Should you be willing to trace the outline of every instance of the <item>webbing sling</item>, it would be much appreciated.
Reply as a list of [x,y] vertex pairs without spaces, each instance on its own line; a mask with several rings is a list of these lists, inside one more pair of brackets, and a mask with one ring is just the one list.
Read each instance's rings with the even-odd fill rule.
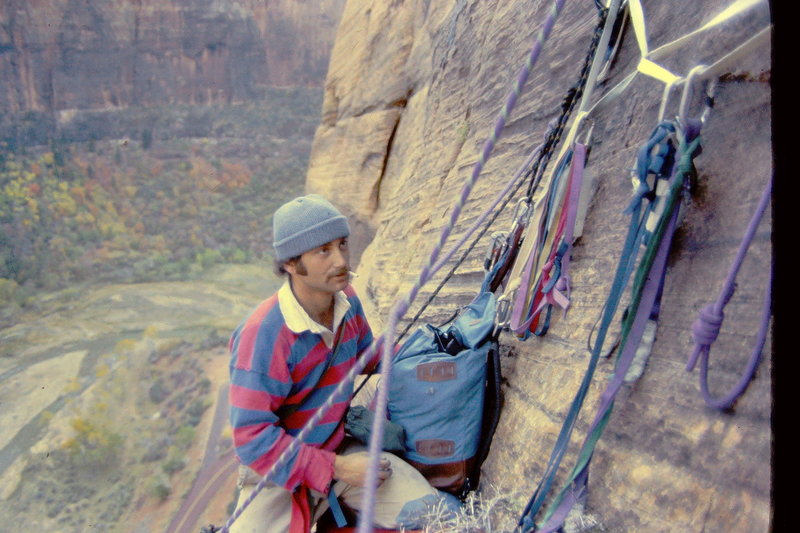
[[[570,164],[568,179],[554,181],[548,199],[547,206],[540,211],[541,216],[535,224],[540,224],[534,247],[526,261],[520,284],[512,313],[511,328],[518,336],[526,337],[531,331],[543,336],[547,329],[552,308],[555,304],[566,311],[569,306],[569,289],[568,276],[569,254],[571,250],[587,151],[586,145],[575,143],[573,150],[560,166],[557,176],[562,177],[566,164]],[[537,329],[537,320],[544,309],[547,314],[541,328]],[[547,258],[540,268],[541,257]],[[534,271],[536,275],[532,284],[530,281]],[[540,246],[536,246],[543,237],[544,242]]]
[[[547,220],[552,221],[553,205],[559,205],[563,213],[564,205],[552,199],[554,194],[563,195],[564,186],[559,178],[570,163],[575,147],[574,140],[586,115],[585,111],[601,70],[611,59],[604,53],[596,54],[597,50],[604,50],[608,47],[613,33],[619,30],[616,22],[621,0],[611,0],[608,7],[600,10],[600,17],[590,48],[590,52],[583,67],[578,87],[581,92],[570,101],[570,109],[580,96],[580,106],[557,159],[558,163],[545,186],[548,193],[545,207],[537,205],[539,212],[532,217],[534,222],[529,225],[528,234],[523,239],[523,247],[512,270],[509,283],[501,300],[510,301],[512,308],[506,324],[518,337],[526,338],[531,331],[540,336],[546,333],[554,304],[560,305],[565,311],[569,305],[566,271],[561,276],[561,267],[574,239],[574,229],[578,218],[582,221],[585,211],[578,200],[584,191],[579,186],[571,197],[576,202],[566,207],[572,219],[568,225],[571,236],[565,247],[551,234],[549,240],[545,235],[550,224],[541,218],[547,213]],[[577,166],[578,175],[572,177],[582,182],[585,153],[584,161]],[[539,326],[539,316],[546,309],[543,324]],[[528,199],[533,200],[533,189],[529,188]],[[534,272],[538,273],[536,279],[530,280]]]
[[[639,2],[635,0],[630,3],[631,22],[639,45],[640,52],[645,52],[636,68],[609,90],[587,110],[587,114],[591,114],[604,108],[620,96],[640,72],[667,84],[677,85],[682,79],[655,64],[655,60],[662,59],[688,43],[696,36],[718,26],[759,6],[769,4],[764,0],[737,0],[701,27],[651,51],[647,42],[643,11]],[[771,25],[763,29],[739,46],[710,65],[703,73],[704,79],[710,79],[720,74],[733,62],[747,54],[752,50],[769,42]]]
[[552,533],[560,529],[570,509],[586,493],[589,466],[595,447],[610,417],[616,395],[624,383],[639,346],[640,341],[660,292],[666,270],[667,259],[678,217],[681,197],[688,178],[694,171],[693,160],[700,152],[699,121],[692,120],[687,126],[678,151],[678,163],[661,211],[661,215],[648,239],[647,245],[633,283],[629,312],[623,324],[619,355],[613,376],[602,395],[598,410],[578,455],[578,459],[566,485],[554,499],[544,517],[544,525],[538,530],[544,533]]
[[567,195],[564,201],[565,210],[562,215],[557,232],[561,238],[557,238],[558,246],[553,248],[553,254],[543,270],[542,300],[533,315],[538,315],[546,305],[547,317],[541,327],[534,332],[538,335],[543,335],[549,326],[550,313],[554,305],[558,305],[566,312],[570,304],[569,271],[569,267],[574,236],[574,231],[588,150],[586,145],[576,142],[573,149],[572,160]]
[[[657,126],[647,142],[640,149],[637,156],[636,172],[639,179],[633,200],[625,211],[631,214],[631,218],[616,272],[608,298],[602,312],[602,320],[586,371],[567,414],[541,479],[524,510],[518,524],[522,531],[531,531],[534,527],[534,518],[543,505],[553,483],[559,466],[567,449],[572,432],[595,371],[609,325],[614,316],[634,263],[644,229],[644,221],[649,215],[655,195],[654,191],[638,184],[653,182],[653,189],[659,181],[669,176],[671,169],[666,167],[673,159],[664,156],[671,144],[668,135],[675,131],[673,123],[663,122]],[[653,152],[662,156],[654,157]]]
[[515,294],[509,327],[518,337],[526,338],[530,327],[535,327],[537,316],[532,313],[534,306],[538,305],[542,280],[540,264],[541,258],[551,259],[549,252],[555,237],[555,231],[549,231],[556,212],[559,219],[562,205],[559,201],[559,194],[563,195],[565,182],[562,178],[565,170],[571,161],[571,152],[560,160],[553,174],[545,185],[544,196],[535,207],[525,240],[530,243],[522,257],[524,266],[514,286]]
[[523,261],[524,266],[520,275],[511,282],[516,282],[513,288],[516,294],[513,300],[510,325],[510,329],[518,336],[526,339],[528,329],[536,317],[530,317],[530,308],[534,304],[533,300],[537,294],[541,280],[537,275],[539,271],[539,262],[548,232],[547,219],[552,207],[554,189],[562,182],[560,178],[568,160],[564,159],[559,164],[556,170],[546,185],[546,195],[535,206],[525,239],[525,253],[519,256]]
[[772,178],[766,185],[737,252],[736,256],[716,301],[709,304],[701,310],[697,319],[692,326],[695,348],[687,363],[686,370],[692,371],[700,357],[700,385],[703,398],[708,406],[723,410],[730,408],[744,392],[752,379],[759,364],[769,325],[771,302],[771,272],[766,288],[760,325],[755,344],[747,365],[738,382],[733,388],[721,397],[715,397],[710,393],[708,385],[708,365],[710,348],[717,337],[724,318],[723,310],[732,296],[736,287],[735,280],[756,230],[770,200],[772,185]]
[[[523,246],[528,251],[521,256],[527,257],[533,243],[531,239],[526,240],[521,236],[527,226],[534,193],[539,186],[552,152],[559,143],[566,124],[572,111],[585,92],[590,93],[599,68],[595,53],[607,45],[620,0],[612,0],[610,8],[605,8],[597,2],[599,19],[577,82],[566,93],[561,106],[561,113],[557,120],[551,121],[546,136],[545,142],[534,165],[529,172],[530,180],[526,196],[521,199],[514,217],[512,230],[506,233],[506,241],[501,246],[500,253],[496,253],[497,243],[494,239],[484,266],[490,281],[489,288],[493,291],[504,285],[504,293],[498,301],[498,309],[503,309],[503,316],[498,318],[498,328],[503,329],[508,327],[510,320],[508,307],[511,296],[519,285],[519,276],[522,266],[522,261],[515,260]],[[527,208],[518,219],[519,209],[522,204]],[[502,261],[502,266],[496,266]],[[509,281],[505,284],[506,276]]]

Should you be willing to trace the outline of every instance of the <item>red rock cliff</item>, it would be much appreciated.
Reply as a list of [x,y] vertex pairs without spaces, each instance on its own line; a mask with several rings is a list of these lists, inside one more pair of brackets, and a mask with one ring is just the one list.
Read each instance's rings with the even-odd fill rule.
[[[325,194],[349,212],[355,222],[354,243],[363,248],[355,284],[376,327],[384,321],[394,301],[412,287],[448,220],[463,183],[468,179],[521,64],[552,4],[548,1],[460,0],[454,2],[350,0],[345,7],[325,86],[323,121],[315,136],[306,189]],[[766,532],[770,523],[771,348],[768,342],[760,371],[731,414],[707,408],[699,394],[697,374],[683,370],[692,347],[690,329],[699,309],[717,294],[765,183],[772,176],[769,41],[728,65],[717,87],[716,104],[703,130],[703,153],[696,160],[699,175],[691,203],[687,204],[669,262],[654,348],[641,379],[624,387],[593,457],[586,510],[601,526],[591,531],[638,532],[710,531]],[[607,297],[629,219],[622,213],[632,194],[630,171],[638,149],[656,125],[663,84],[639,74],[617,100],[591,115],[594,126],[588,170],[596,181],[583,232],[571,253],[571,307],[564,318],[558,310],[547,336],[520,341],[507,333],[500,338],[509,355],[503,359],[505,405],[482,481],[528,498],[539,480],[590,358],[585,345]],[[568,1],[445,250],[450,248],[510,179],[559,113],[563,94],[575,83],[596,22],[593,3]],[[754,342],[771,256],[769,212],[759,228],[713,353],[711,387],[719,395],[736,384]],[[770,13],[765,3],[711,31],[695,35],[658,63],[682,77],[695,65],[713,63],[769,23]],[[642,0],[650,49],[674,40],[711,20],[733,2],[720,0]],[[424,320],[437,324],[474,296],[483,277],[482,264],[491,231],[509,229],[513,202],[423,315]],[[561,488],[614,366],[613,358],[601,360],[555,486]],[[635,69],[640,56],[634,33],[628,28],[617,60],[594,94],[596,100]],[[420,294],[407,316],[412,316],[442,278],[441,272]],[[675,115],[679,91],[673,91],[666,116]],[[692,100],[695,111],[702,101],[697,87]]]
[[106,2],[79,0],[9,0],[0,4],[0,110],[11,113],[31,111],[49,112],[76,109],[90,109],[171,103],[237,102],[259,97],[261,88],[268,86],[315,86],[321,84],[327,69],[330,48],[345,0],[234,0],[208,1],[182,0],[117,0]]

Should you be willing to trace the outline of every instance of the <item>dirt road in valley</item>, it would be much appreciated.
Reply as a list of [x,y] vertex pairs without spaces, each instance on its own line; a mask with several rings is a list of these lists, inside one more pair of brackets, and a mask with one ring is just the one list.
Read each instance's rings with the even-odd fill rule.
[[[226,445],[221,441],[221,435],[228,419],[228,383],[223,383],[219,388],[214,416],[200,469],[190,491],[168,526],[166,533],[196,533],[204,524],[198,523],[212,499],[231,482],[232,477],[236,475],[238,464],[230,443]],[[221,445],[225,445],[225,450],[220,450]]]

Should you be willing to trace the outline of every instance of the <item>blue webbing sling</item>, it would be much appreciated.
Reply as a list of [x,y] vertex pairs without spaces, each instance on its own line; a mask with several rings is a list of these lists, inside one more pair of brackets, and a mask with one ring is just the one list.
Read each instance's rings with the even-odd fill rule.
[[[664,121],[657,126],[646,143],[640,149],[637,156],[636,174],[640,182],[625,212],[631,215],[629,226],[611,289],[602,313],[601,322],[586,372],[567,414],[542,477],[520,518],[518,526],[524,532],[535,530],[534,518],[542,507],[554,481],[559,466],[568,447],[569,441],[597,365],[605,338],[635,264],[640,246],[646,240],[649,233],[646,228],[648,219],[656,207],[656,193],[660,182],[668,179],[671,174],[674,160],[675,148],[671,138],[676,129],[672,122]],[[652,176],[652,185],[648,184],[648,176]]]

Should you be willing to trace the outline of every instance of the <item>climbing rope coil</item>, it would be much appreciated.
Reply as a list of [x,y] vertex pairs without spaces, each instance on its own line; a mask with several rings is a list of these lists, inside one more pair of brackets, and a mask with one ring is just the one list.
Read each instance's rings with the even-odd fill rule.
[[[483,264],[487,274],[482,289],[491,292],[503,289],[497,304],[496,333],[506,329],[522,341],[531,334],[546,335],[554,307],[566,313],[570,305],[569,266],[572,246],[584,223],[591,184],[584,172],[590,154],[592,125],[586,126],[587,118],[620,96],[640,72],[665,84],[657,127],[638,153],[633,177],[634,193],[625,213],[631,216],[628,231],[607,301],[602,311],[586,371],[567,414],[541,478],[518,522],[518,531],[559,531],[572,506],[586,496],[589,462],[612,410],[614,399],[623,384],[639,378],[652,345],[666,270],[666,259],[694,167],[694,159],[700,152],[700,131],[714,100],[711,82],[701,119],[688,118],[687,111],[693,83],[715,79],[732,63],[769,39],[769,27],[710,65],[696,65],[684,79],[655,63],[707,30],[762,4],[764,0],[738,0],[703,26],[664,46],[649,50],[640,0],[612,0],[607,7],[597,2],[598,22],[577,83],[566,93],[558,119],[550,123],[543,142],[534,149],[491,204],[446,254],[442,252],[539,56],[564,5],[564,0],[554,0],[477,160],[426,263],[412,288],[392,306],[385,332],[360,357],[329,398],[298,433],[242,504],[234,511],[220,531],[226,532],[258,495],[337,400],[348,394],[367,362],[380,350],[382,375],[376,394],[375,419],[370,441],[366,487],[375,487],[392,369],[393,346],[412,326],[512,199],[517,199],[509,231],[494,233]],[[710,347],[716,337],[723,318],[723,308],[733,293],[735,277],[769,199],[770,183],[766,188],[718,300],[704,309],[692,329],[697,345],[686,367],[691,371],[699,360],[701,391],[707,404],[722,409],[729,408],[744,391],[756,371],[768,330],[770,301],[768,288],[757,342],[745,372],[736,387],[722,398],[713,398],[708,390],[708,363]],[[552,500],[540,524],[534,523],[550,492],[603,349],[608,329],[632,275],[631,298],[623,318],[616,365],[566,484]],[[636,69],[592,104],[591,92],[607,74],[622,39],[622,28],[628,19],[633,24],[641,57]],[[396,336],[398,325],[423,287],[443,268],[480,228],[477,236],[401,334]],[[358,533],[371,532],[374,513],[374,490],[365,490],[358,522]],[[671,90],[684,86],[676,120],[664,120]],[[551,173],[544,174],[557,145],[562,144]],[[566,124],[579,101],[578,111],[568,129]],[[521,199],[516,196],[526,182],[529,188]]]
[[708,381],[708,371],[710,351],[712,345],[718,337],[724,318],[723,310],[733,296],[736,286],[735,279],[744,261],[745,256],[754,236],[759,223],[770,201],[772,185],[772,178],[766,185],[737,252],[736,257],[726,278],[717,300],[702,308],[697,319],[692,325],[692,333],[695,343],[695,348],[686,365],[686,371],[692,371],[700,358],[700,385],[703,398],[707,405],[719,409],[727,409],[733,406],[738,398],[742,395],[753,378],[759,364],[769,328],[771,312],[771,293],[772,279],[771,272],[766,287],[759,328],[754,346],[745,369],[735,386],[721,397],[714,397],[709,390]]

